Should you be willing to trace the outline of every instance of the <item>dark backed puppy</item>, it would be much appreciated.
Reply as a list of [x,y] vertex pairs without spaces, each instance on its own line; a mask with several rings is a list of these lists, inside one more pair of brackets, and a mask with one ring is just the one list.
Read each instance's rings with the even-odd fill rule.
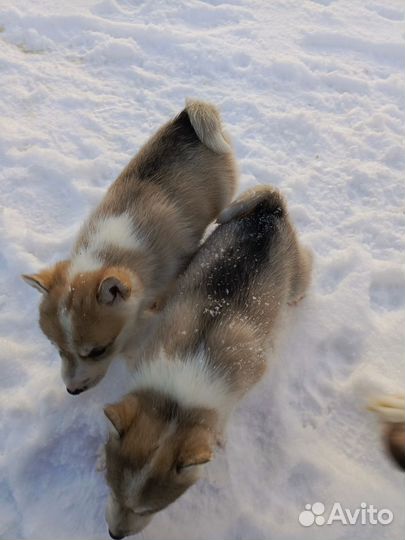
[[311,267],[311,254],[299,245],[294,229],[289,220],[285,203],[279,192],[269,187],[261,187],[250,191],[228,208],[220,218],[221,223],[200,249],[179,281],[176,292],[166,307],[161,325],[147,355],[138,366],[133,391],[118,404],[108,406],[104,411],[111,423],[112,433],[106,447],[107,479],[112,491],[106,518],[113,536],[125,536],[141,530],[156,512],[170,504],[198,479],[201,466],[212,459],[216,445],[221,438],[227,420],[234,405],[264,374],[266,363],[266,346],[276,332],[277,320],[284,306],[302,297],[309,283]]

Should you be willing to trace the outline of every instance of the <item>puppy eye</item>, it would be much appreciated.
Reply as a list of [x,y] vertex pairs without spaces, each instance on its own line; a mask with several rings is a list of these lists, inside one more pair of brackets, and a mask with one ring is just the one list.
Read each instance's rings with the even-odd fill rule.
[[97,347],[93,348],[87,356],[89,358],[95,358],[99,357],[104,354],[107,348],[107,346],[104,347],[100,346],[101,347]]

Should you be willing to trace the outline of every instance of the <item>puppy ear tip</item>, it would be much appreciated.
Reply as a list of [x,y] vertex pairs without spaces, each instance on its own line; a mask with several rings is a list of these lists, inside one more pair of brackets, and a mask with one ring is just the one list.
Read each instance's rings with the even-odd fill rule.
[[21,278],[30,286],[36,289],[43,294],[45,294],[49,292],[49,285],[46,284],[41,278],[41,277],[35,274],[31,275],[25,274],[21,274]]

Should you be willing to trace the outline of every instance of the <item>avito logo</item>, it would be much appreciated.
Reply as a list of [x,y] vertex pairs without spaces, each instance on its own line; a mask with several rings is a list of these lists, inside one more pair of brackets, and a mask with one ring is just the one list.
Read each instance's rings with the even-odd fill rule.
[[314,525],[318,526],[331,525],[336,522],[345,525],[354,525],[359,523],[363,525],[369,524],[373,525],[377,524],[384,525],[390,524],[393,520],[394,516],[392,511],[388,509],[378,509],[373,505],[362,502],[359,507],[353,510],[348,508],[344,508],[338,501],[334,503],[328,515],[325,515],[325,505],[321,502],[316,502],[312,504],[306,504],[305,509],[299,515],[298,520],[300,524],[306,527]]

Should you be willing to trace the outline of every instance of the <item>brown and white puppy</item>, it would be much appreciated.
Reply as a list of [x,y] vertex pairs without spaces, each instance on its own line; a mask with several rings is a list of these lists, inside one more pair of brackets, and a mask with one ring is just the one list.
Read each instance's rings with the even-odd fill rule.
[[160,129],[145,145],[126,167],[109,189],[101,203],[82,227],[70,258],[36,274],[23,276],[26,282],[44,294],[40,307],[40,326],[44,333],[59,350],[62,360],[62,376],[69,393],[77,394],[95,385],[103,378],[113,357],[128,350],[135,353],[150,328],[151,308],[162,303],[178,275],[184,268],[198,247],[205,229],[232,199],[237,183],[234,156],[228,140],[223,131],[219,114],[215,107],[205,102],[188,101],[184,110]]
[[111,537],[117,538],[136,533],[144,528],[155,513],[169,505],[197,481],[204,464],[213,458],[217,444],[221,441],[226,422],[234,406],[262,376],[266,368],[266,348],[274,337],[279,316],[286,305],[302,298],[309,284],[312,260],[311,253],[299,245],[294,229],[289,220],[285,203],[277,190],[264,186],[250,191],[223,212],[219,226],[204,243],[178,282],[176,291],[163,312],[163,321],[145,358],[137,365],[134,381],[134,390],[120,402],[106,407],[105,413],[111,424],[111,433],[106,446],[107,480],[111,490],[106,516]]

